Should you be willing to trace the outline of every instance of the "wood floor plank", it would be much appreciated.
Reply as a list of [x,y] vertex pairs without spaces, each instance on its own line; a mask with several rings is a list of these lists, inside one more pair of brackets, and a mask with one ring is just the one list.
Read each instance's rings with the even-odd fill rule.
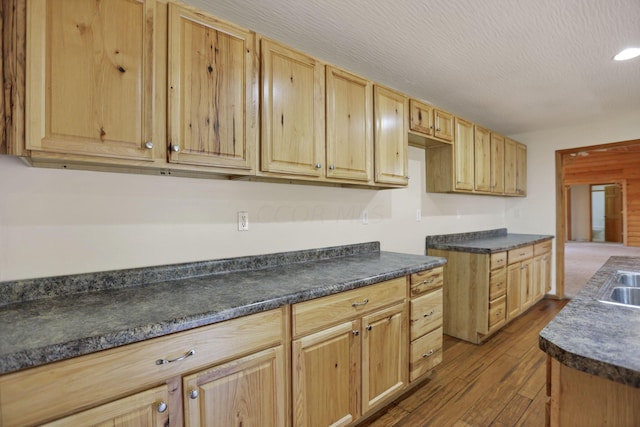
[[368,421],[361,426],[388,427],[456,426],[462,427],[509,426],[543,426],[545,419],[546,389],[546,356],[538,347],[538,333],[565,305],[567,301],[543,300],[519,317],[481,345],[475,345],[448,336],[444,337],[443,363],[436,367],[429,380],[387,408],[377,419]]

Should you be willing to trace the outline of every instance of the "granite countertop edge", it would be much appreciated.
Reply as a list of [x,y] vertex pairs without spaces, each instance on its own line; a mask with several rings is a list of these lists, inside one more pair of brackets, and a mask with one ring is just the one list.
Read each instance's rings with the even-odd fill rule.
[[451,251],[473,253],[488,254],[507,251],[539,243],[553,239],[554,235],[508,233],[506,228],[500,229],[486,230],[475,232],[450,234],[442,235],[434,235],[426,237],[426,249],[446,250]]
[[[317,261],[307,260],[301,263],[302,267],[327,262],[338,266],[341,262],[357,264],[362,257],[365,263],[374,261],[377,257],[393,258],[395,263],[403,266],[388,270],[376,272],[372,274],[363,274],[343,280],[326,281],[320,286],[307,287],[299,290],[289,289],[281,294],[269,296],[263,299],[258,298],[248,303],[226,306],[221,310],[201,311],[178,317],[168,317],[160,321],[141,323],[120,329],[92,334],[75,339],[60,339],[47,345],[0,354],[0,375],[92,353],[167,335],[281,307],[288,304],[292,304],[365,286],[408,275],[420,271],[434,268],[446,264],[446,259],[442,258],[377,251],[373,250],[368,253],[342,256]],[[280,270],[276,267],[276,271],[265,269],[272,278],[278,275]],[[35,301],[28,301],[16,305],[30,307]],[[0,320],[3,313],[8,307],[0,307]],[[216,275],[216,280],[221,280],[225,275]],[[180,280],[171,282],[175,286]],[[9,307],[15,310],[16,304]],[[375,258],[369,260],[369,255]],[[258,269],[255,274],[261,274]]]
[[[588,282],[586,286],[562,309],[551,322],[542,329],[539,335],[539,348],[560,363],[571,368],[636,388],[640,388],[640,313],[638,309],[607,304],[597,300],[601,289],[617,270],[640,271],[640,258],[615,256],[609,259]],[[627,328],[615,328],[621,324],[628,326]]]

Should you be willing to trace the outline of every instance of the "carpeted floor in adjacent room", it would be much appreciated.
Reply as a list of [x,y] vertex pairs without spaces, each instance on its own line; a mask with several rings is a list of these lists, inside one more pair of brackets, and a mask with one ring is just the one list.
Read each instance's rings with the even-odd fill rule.
[[629,256],[640,257],[640,247],[631,247],[613,243],[573,242],[565,242],[565,296],[569,298],[576,295],[593,275],[607,260],[610,256]]

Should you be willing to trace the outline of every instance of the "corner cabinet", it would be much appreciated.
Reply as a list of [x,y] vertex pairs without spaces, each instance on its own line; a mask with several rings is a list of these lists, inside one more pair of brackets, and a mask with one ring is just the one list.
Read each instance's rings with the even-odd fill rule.
[[505,142],[505,152],[504,150],[505,159],[504,180],[505,178],[504,191],[506,195],[525,196],[527,189],[527,149],[525,145],[512,140],[506,137]]
[[231,25],[186,6],[170,3],[168,7],[169,39],[168,72],[169,86],[168,119],[169,137],[168,161],[172,163],[217,167],[221,173],[230,168],[250,174],[254,172],[258,132],[258,95],[255,33]]
[[292,305],[293,331],[292,358],[293,382],[293,426],[348,425],[393,397],[408,385],[408,359],[407,306],[406,302],[407,284],[405,277]]
[[408,99],[405,95],[382,86],[374,86],[374,119],[375,123],[374,138],[374,151],[375,165],[374,170],[376,183],[403,186],[408,185],[408,136],[407,131]]
[[262,82],[261,105],[262,109],[261,132],[261,157],[260,172],[319,178],[323,176],[325,130],[324,125],[324,65],[314,58],[263,37],[261,41],[261,60]]
[[27,14],[26,127],[26,147],[34,157],[41,153],[84,155],[89,157],[124,159],[149,162],[160,155],[164,141],[158,139],[154,131],[154,87],[160,83],[154,68],[154,34],[156,25],[155,0],[110,0],[106,2],[94,2],[75,0],[33,0],[28,3]]
[[38,425],[69,426],[107,423],[113,426],[149,426],[184,425],[188,426],[211,425],[234,425],[287,426],[288,373],[284,350],[288,348],[285,316],[288,310],[277,309],[194,329],[9,374],[0,377],[0,425],[5,427]]

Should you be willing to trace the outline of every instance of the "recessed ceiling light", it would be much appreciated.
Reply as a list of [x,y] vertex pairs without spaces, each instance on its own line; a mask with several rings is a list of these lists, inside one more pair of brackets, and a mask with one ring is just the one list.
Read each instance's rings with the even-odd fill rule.
[[628,48],[623,50],[616,55],[614,56],[614,60],[619,61],[627,60],[640,56],[640,48],[634,47],[630,48]]

